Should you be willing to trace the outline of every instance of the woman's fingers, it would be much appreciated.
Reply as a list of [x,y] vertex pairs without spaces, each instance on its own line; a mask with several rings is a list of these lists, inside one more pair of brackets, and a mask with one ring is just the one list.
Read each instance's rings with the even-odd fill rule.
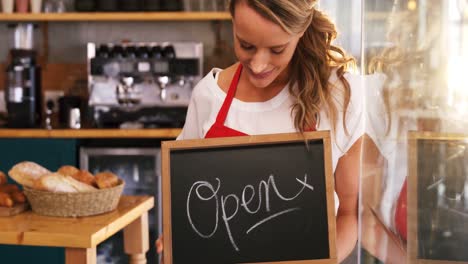
[[155,246],[156,244],[156,247],[157,253],[161,255],[160,258],[160,264],[164,264],[164,256],[162,255],[163,247],[163,236],[161,235],[156,241]]
[[161,235],[156,241],[156,249],[158,254],[161,254],[163,250],[163,236]]

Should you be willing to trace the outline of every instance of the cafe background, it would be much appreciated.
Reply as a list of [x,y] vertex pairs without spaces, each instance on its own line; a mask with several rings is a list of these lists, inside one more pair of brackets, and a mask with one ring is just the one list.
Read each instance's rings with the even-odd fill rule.
[[[465,0],[321,0],[320,5],[336,22],[340,34],[337,42],[357,59],[358,69],[363,75],[363,86],[366,96],[366,126],[368,134],[364,144],[360,205],[360,232],[357,258],[360,263],[406,263],[411,243],[406,242],[411,228],[401,210],[406,206],[405,188],[410,164],[408,154],[408,131],[412,130],[461,134],[466,134],[467,89],[463,78],[468,48],[466,43],[468,6]],[[33,4],[26,10],[13,9],[11,15],[3,4],[0,20],[0,125],[7,127],[5,91],[8,67],[12,62],[11,48],[24,45],[35,51],[36,64],[41,67],[41,119],[32,123],[34,128],[70,128],[70,108],[80,108],[80,126],[71,128],[135,128],[178,129],[181,125],[176,116],[168,121],[159,120],[143,125],[122,114],[122,120],[106,123],[96,122],[93,110],[90,106],[90,81],[100,80],[88,72],[91,63],[89,43],[112,48],[121,44],[165,47],[179,43],[196,43],[190,48],[176,51],[184,58],[197,58],[200,72],[180,74],[171,81],[178,84],[181,79],[193,83],[213,67],[224,67],[233,62],[231,22],[220,1],[197,0],[177,1],[133,1],[43,0],[40,10],[32,10]],[[123,141],[119,140],[73,139],[62,140],[4,139],[0,142],[1,149],[18,148],[39,150],[45,146],[52,147],[58,155],[67,149],[68,156],[44,161],[54,168],[65,162],[77,165],[84,155],[80,150],[89,148],[150,149],[152,154],[135,162],[141,169],[130,166],[128,177],[135,180],[135,170],[139,175],[149,175],[148,170],[155,169],[148,182],[154,183],[154,193],[145,189],[141,192],[158,197],[159,166],[157,160],[160,141],[175,136],[166,136],[161,138]],[[442,162],[451,148],[443,147],[436,150],[440,165],[431,176],[442,182],[430,196],[441,208],[431,221],[447,227],[453,218],[443,218],[447,208],[455,210],[457,226],[467,226],[468,202],[468,182],[464,167],[460,168],[455,181],[448,180],[448,165]],[[61,263],[64,252],[60,249],[30,247],[26,248],[1,246],[0,254],[19,263],[27,263],[31,259],[42,259],[48,263]],[[443,259],[448,248],[467,244],[454,234],[464,231],[446,229],[423,231],[431,235],[429,241],[444,239],[448,244],[440,254],[440,245],[421,253],[418,257],[430,257],[434,254]],[[108,253],[115,243],[111,239],[97,251],[101,263],[126,263],[123,254]],[[460,163],[465,164],[463,143],[458,143],[461,155]],[[153,244],[147,258],[150,262],[156,259]],[[156,79],[153,83],[159,93],[162,84]],[[154,225],[152,239],[156,236],[158,227]],[[106,73],[115,77],[111,66]],[[155,107],[162,102],[158,96]],[[454,197],[454,201],[447,201],[447,197]],[[465,262],[461,253],[455,253]],[[4,160],[14,158],[0,156]],[[30,157],[42,155],[38,152]],[[155,209],[154,218],[159,217]]]

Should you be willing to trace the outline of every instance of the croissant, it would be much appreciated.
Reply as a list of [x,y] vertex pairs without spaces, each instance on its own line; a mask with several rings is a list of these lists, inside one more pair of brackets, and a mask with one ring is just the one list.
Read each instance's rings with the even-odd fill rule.
[[14,192],[10,194],[10,195],[12,199],[15,203],[25,203],[26,201],[26,197],[24,193],[19,191],[18,192]]
[[10,194],[14,192],[18,192],[20,191],[18,186],[14,184],[6,184],[4,185],[0,185],[0,192],[6,193]]
[[13,207],[14,203],[12,199],[9,194],[1,192],[0,193],[0,207],[9,207],[9,208]]
[[0,185],[3,185],[7,183],[7,178],[5,174],[1,171],[0,172]]
[[79,170],[78,172],[72,175],[73,178],[79,181],[89,185],[95,187],[97,186],[95,178],[89,171],[85,170]]

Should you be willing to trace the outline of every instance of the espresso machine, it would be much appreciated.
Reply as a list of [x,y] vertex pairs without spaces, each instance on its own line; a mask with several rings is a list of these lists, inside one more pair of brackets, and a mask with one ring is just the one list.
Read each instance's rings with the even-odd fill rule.
[[42,104],[41,87],[41,69],[36,63],[36,52],[32,47],[32,36],[33,24],[18,24],[15,29],[15,41],[14,48],[10,50],[9,63],[6,70],[5,100],[7,112],[7,126],[13,128],[30,128],[39,127],[41,123]]
[[202,78],[203,52],[203,44],[193,42],[166,42],[164,43],[108,43],[104,44],[88,43],[87,47],[88,61],[88,82],[90,114],[95,126],[102,128],[157,128],[182,127],[185,121],[186,112],[194,85]]

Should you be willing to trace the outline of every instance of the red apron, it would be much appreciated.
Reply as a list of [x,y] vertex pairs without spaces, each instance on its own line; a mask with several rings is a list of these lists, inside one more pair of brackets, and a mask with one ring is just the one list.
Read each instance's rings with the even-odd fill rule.
[[229,110],[232,102],[234,98],[235,94],[242,70],[242,64],[239,65],[231,83],[228,92],[221,108],[218,114],[215,122],[208,131],[204,138],[230,137],[239,136],[247,136],[247,134],[241,132],[230,128],[225,126],[224,124]]
[[[228,92],[221,108],[218,114],[215,122],[208,131],[204,138],[228,137],[243,136],[248,136],[244,133],[225,126],[224,124],[229,110],[236,93],[237,87],[241,74],[243,66],[240,63],[235,74],[229,88]],[[313,129],[309,129],[306,131],[316,131],[315,126],[313,126]]]
[[405,180],[405,181],[399,195],[395,212],[395,219],[394,217],[396,229],[400,235],[404,240],[405,241],[407,241],[407,180]]

